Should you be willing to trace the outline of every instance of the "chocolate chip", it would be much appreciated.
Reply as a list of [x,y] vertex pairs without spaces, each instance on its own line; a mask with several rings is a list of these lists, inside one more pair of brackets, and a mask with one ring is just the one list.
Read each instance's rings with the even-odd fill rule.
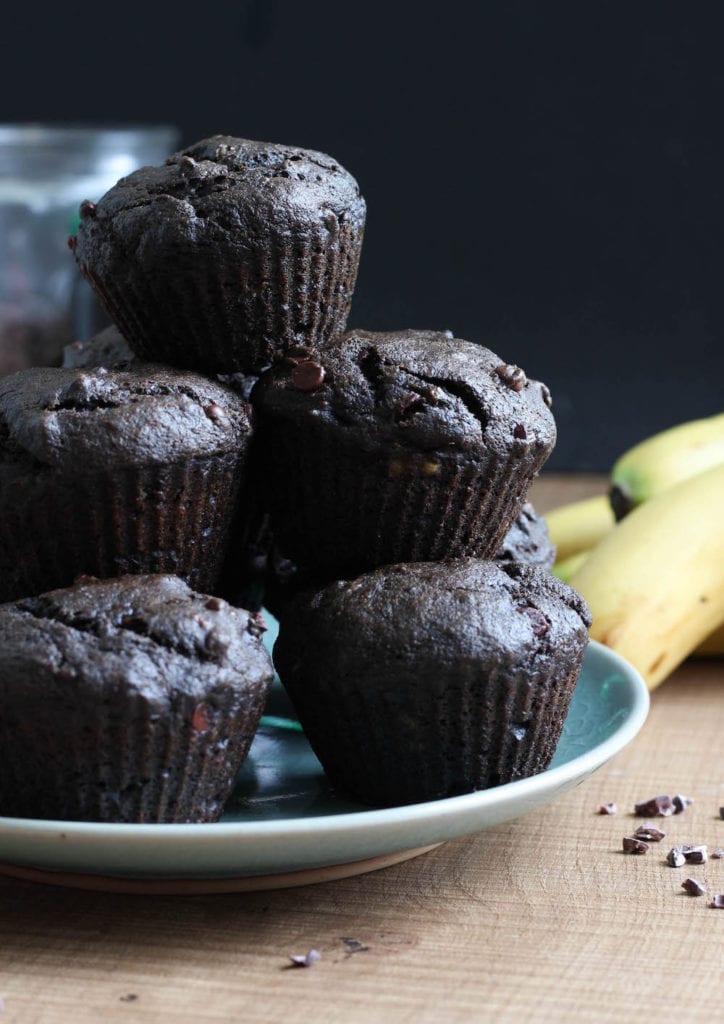
[[536,608],[528,606],[522,609],[523,613],[529,618],[534,635],[541,636],[547,632],[550,626],[545,614]]
[[719,810],[720,819],[724,820],[724,807],[720,807]]
[[220,599],[212,596],[205,603],[204,607],[210,610],[215,611],[219,611],[222,607],[222,603]]
[[500,364],[495,368],[495,372],[506,386],[517,392],[521,392],[527,383],[527,378],[525,372],[518,366],[511,364]]
[[323,384],[326,374],[323,366],[312,360],[302,360],[295,365],[291,373],[291,382],[293,387],[298,390],[304,392],[309,392],[317,390]]
[[94,217],[97,208],[97,204],[92,202],[89,200],[85,200],[80,204],[79,211],[79,215],[81,219],[85,219]]
[[213,402],[204,408],[205,415],[213,422],[220,422],[228,420],[228,416],[227,411],[217,403]]
[[540,385],[542,397],[545,405],[550,409],[553,403],[551,393],[549,389],[545,384],[541,383]]
[[603,815],[613,815],[617,813],[617,807],[616,803],[610,802],[601,805],[598,810],[598,814]]
[[706,888],[699,882],[692,878],[687,878],[681,883],[681,887],[691,896],[700,896],[706,894]]
[[670,816],[675,813],[674,802],[670,796],[664,795],[654,797],[641,803],[635,805],[634,813],[640,817]]
[[527,439],[527,432],[525,426],[522,424],[516,424],[513,430],[513,436],[517,439],[523,440]]
[[682,813],[686,808],[694,802],[693,799],[682,795],[675,795],[672,800],[674,808],[674,814]]
[[247,625],[247,631],[253,636],[258,638],[267,631],[268,627],[261,613],[255,612],[250,615]]
[[634,837],[647,841],[659,842],[665,838],[665,833],[654,826],[650,825],[642,825],[637,828],[634,833]]
[[714,896],[712,900],[709,904],[711,908],[720,909],[724,909],[724,895],[719,894]]
[[634,837],[624,837],[622,841],[623,852],[633,854],[645,854],[649,848],[649,844]]
[[208,704],[202,702],[196,706],[193,712],[191,721],[192,729],[197,732],[202,732],[206,731],[210,728],[212,723],[211,716],[211,710]]
[[72,235],[67,238],[67,246],[71,252],[75,251],[77,244],[77,236]]

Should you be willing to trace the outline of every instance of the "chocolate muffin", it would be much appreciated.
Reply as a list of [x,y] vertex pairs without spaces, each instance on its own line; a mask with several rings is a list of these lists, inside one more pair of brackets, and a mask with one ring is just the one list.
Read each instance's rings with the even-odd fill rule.
[[249,407],[233,391],[200,376],[148,364],[109,370],[34,369],[20,372],[0,382],[0,600],[7,601],[71,584],[81,572],[101,577],[131,573],[174,572],[200,590],[214,590],[226,554],[243,478],[250,435]]
[[349,332],[313,359],[288,357],[263,374],[252,393],[259,431],[254,467],[277,546],[309,579],[339,579],[385,564],[470,556],[492,557],[521,508],[531,481],[549,455],[556,437],[548,389],[482,346],[434,332],[409,330],[391,333]]
[[506,534],[494,557],[496,561],[506,563],[517,562],[548,570],[552,569],[556,558],[556,548],[550,539],[546,519],[537,513],[530,502],[526,502]]
[[78,234],[71,242],[79,267],[138,357],[212,373],[257,372],[290,347],[322,345],[345,329],[357,273],[365,220],[365,204],[355,180],[330,156],[305,149],[216,135],[171,156],[163,167],[145,167],[120,180],[97,204],[83,203]]
[[115,325],[111,325],[86,341],[76,340],[63,348],[62,367],[70,369],[86,368],[102,366],[108,368],[113,368],[127,365],[136,359],[126,340]]
[[548,767],[558,742],[584,655],[590,616],[582,597],[551,575],[533,567],[468,559],[443,563],[419,563],[385,567],[350,581],[335,582],[318,593],[301,595],[286,610],[272,657],[309,740],[332,784],[371,805],[397,805],[438,799],[495,786],[534,774]]
[[174,576],[135,576],[103,581],[85,579],[74,587],[0,606],[0,815],[117,822],[206,822],[218,819],[255,733],[273,677],[272,663],[259,638],[264,629],[259,617],[192,591]]
[[[111,325],[87,341],[75,341],[64,348],[62,364],[64,368],[81,368],[104,367],[111,369],[126,366],[133,362],[142,363],[134,354],[126,340],[115,325]],[[258,374],[229,373],[216,375],[216,379],[233,390],[248,402],[252,388],[258,379]]]
[[[306,589],[320,589],[332,581],[305,578],[296,565],[283,555],[270,532],[268,516],[263,518],[247,542],[244,568],[246,587],[239,591],[253,603],[240,602],[244,607],[265,608],[280,620],[286,606],[297,594]],[[555,563],[556,549],[550,540],[545,518],[537,513],[531,503],[525,502],[494,556],[494,561],[508,563],[517,562],[550,571]]]

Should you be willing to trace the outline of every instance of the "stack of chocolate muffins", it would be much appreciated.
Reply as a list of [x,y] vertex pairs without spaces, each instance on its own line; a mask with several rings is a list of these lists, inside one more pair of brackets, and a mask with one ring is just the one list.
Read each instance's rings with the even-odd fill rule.
[[[63,369],[24,370],[0,382],[0,627],[0,814],[134,821],[205,821],[217,819],[258,724],[274,671],[260,641],[262,601],[281,618],[274,660],[312,745],[332,783],[372,806],[432,800],[504,783],[546,768],[558,742],[587,641],[588,611],[579,595],[547,573],[555,552],[525,495],[556,441],[549,391],[513,364],[446,331],[345,332],[362,244],[366,208],[354,178],[325,154],[216,135],[119,181],[97,204],[82,203],[79,233],[68,244],[115,325],[88,343],[69,346]],[[8,769],[22,762],[22,779]]]

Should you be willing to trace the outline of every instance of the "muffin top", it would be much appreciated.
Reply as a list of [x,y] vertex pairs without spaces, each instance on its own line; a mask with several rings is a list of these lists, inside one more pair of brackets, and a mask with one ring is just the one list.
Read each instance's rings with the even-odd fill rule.
[[[133,362],[141,362],[131,349],[126,340],[115,325],[111,325],[86,341],[75,341],[64,347],[62,364],[64,368],[82,368],[95,367],[118,368]],[[257,380],[259,374],[236,373],[216,374],[215,379],[220,383],[230,388],[248,403],[251,391]]]
[[41,688],[52,681],[69,687],[77,677],[101,690],[115,693],[120,683],[159,703],[169,702],[177,692],[207,698],[228,689],[269,687],[273,674],[270,658],[260,639],[265,627],[260,617],[230,605],[220,599],[195,593],[178,577],[166,575],[128,576],[105,580],[82,578],[72,587],[0,606],[0,683]]
[[63,350],[62,364],[63,368],[72,369],[102,366],[109,368],[116,367],[130,363],[137,359],[124,337],[115,325],[111,325],[86,341],[77,340],[65,346]]
[[197,374],[146,363],[137,363],[111,370],[101,367],[90,369],[39,368],[22,371],[0,381],[0,465],[28,458],[41,465],[77,472],[92,471],[109,466],[129,466],[165,464],[196,457],[209,457],[243,450],[250,434],[249,406],[230,389]]
[[324,154],[294,147],[217,135],[198,142],[168,158],[164,166],[146,166],[121,179],[95,204],[85,202],[81,207],[81,220],[75,245],[75,257],[82,264],[90,245],[95,268],[100,269],[106,257],[110,263],[118,250],[116,242],[122,240],[122,250],[141,262],[158,248],[181,245],[181,252],[191,244],[196,249],[215,243],[238,246],[242,255],[244,246],[265,227],[289,235],[290,231],[322,226],[334,234],[345,219],[364,224],[365,206],[355,179],[332,158]]
[[338,581],[312,595],[303,593],[286,610],[274,654],[281,678],[298,662],[310,661],[305,674],[314,674],[317,659],[342,676],[348,669],[358,673],[360,658],[369,662],[370,672],[383,679],[388,667],[392,677],[405,667],[414,666],[424,673],[430,665],[435,676],[445,664],[490,662],[496,665],[517,665],[531,657],[555,658],[558,653],[577,651],[586,642],[591,613],[582,597],[561,581],[536,567],[468,559],[438,563],[409,563],[384,567],[349,581]]
[[555,442],[556,432],[547,388],[481,345],[455,338],[450,333],[417,330],[377,333],[359,330],[347,332],[338,341],[311,357],[283,360],[264,374],[252,393],[252,402],[260,412],[296,422],[313,419],[317,425],[332,425],[339,436],[350,435],[358,446],[371,450],[383,445],[426,451],[463,450],[473,454],[477,448],[505,456],[518,449],[521,453],[533,446],[550,449]]
[[518,562],[549,570],[554,565],[556,556],[556,547],[550,540],[546,519],[537,513],[530,502],[526,502],[513,522],[494,557],[497,562]]

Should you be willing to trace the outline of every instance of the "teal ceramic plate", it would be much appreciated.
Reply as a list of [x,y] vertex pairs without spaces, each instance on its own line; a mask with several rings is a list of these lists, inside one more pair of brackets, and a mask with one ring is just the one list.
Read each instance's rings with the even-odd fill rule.
[[639,674],[615,653],[591,641],[552,766],[536,776],[483,791],[433,802],[373,811],[333,793],[301,730],[295,724],[281,686],[276,683],[265,718],[221,823],[201,825],[114,825],[0,817],[0,873],[80,887],[145,892],[195,892],[274,888],[326,880],[367,871],[409,858],[449,839],[488,828],[539,807],[582,781],[629,743],[642,726],[649,708],[648,692]]

